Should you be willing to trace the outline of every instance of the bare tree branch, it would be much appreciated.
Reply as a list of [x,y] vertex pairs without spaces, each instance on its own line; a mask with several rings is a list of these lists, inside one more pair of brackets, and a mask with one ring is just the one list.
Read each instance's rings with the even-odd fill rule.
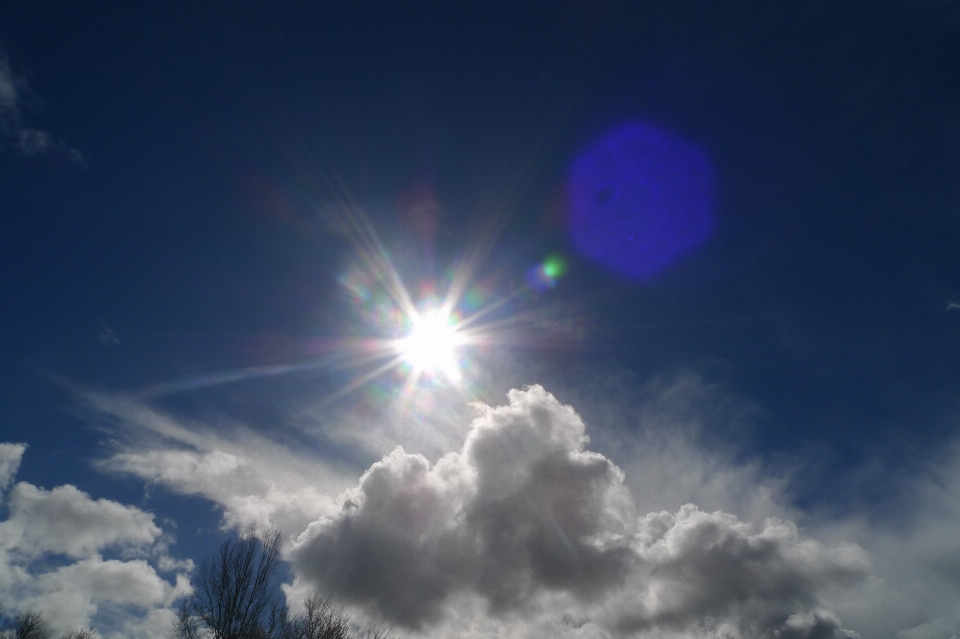
[[276,600],[276,594],[271,582],[279,566],[281,545],[280,531],[272,530],[258,536],[250,533],[239,539],[224,542],[215,557],[201,564],[197,574],[194,593],[181,609],[174,631],[178,639],[199,639],[201,626],[210,631],[214,639],[249,639],[263,636]]
[[49,639],[51,633],[40,613],[28,611],[19,613],[14,617],[14,630],[13,635],[14,639]]
[[[0,639],[49,639],[52,634],[41,613],[32,611],[23,611],[10,618],[2,613],[2,604],[0,604]],[[63,635],[59,639],[99,639],[99,635],[90,627],[76,629]]]
[[315,594],[304,601],[304,612],[289,619],[283,628],[280,639],[351,639],[352,635],[350,631],[349,616],[339,607],[335,607],[329,598],[323,598]]
[[305,599],[303,613],[291,615],[288,607],[282,603],[282,595],[273,580],[280,563],[281,537],[279,531],[271,530],[259,535],[250,532],[239,539],[224,542],[215,556],[199,565],[194,585],[194,592],[182,605],[173,628],[173,639],[388,639],[386,630],[378,626],[356,634],[352,628],[349,615],[329,598],[314,595]]

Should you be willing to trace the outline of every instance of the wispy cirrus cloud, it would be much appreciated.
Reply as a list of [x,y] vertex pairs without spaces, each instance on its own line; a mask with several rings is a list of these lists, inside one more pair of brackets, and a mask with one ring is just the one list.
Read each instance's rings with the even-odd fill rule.
[[24,122],[24,113],[38,101],[25,80],[15,73],[6,54],[0,50],[0,149],[12,148],[27,156],[50,156],[81,164],[87,164],[83,154],[46,130],[27,126]]
[[201,496],[222,507],[226,526],[240,529],[250,526],[275,526],[292,535],[304,529],[308,523],[335,510],[333,497],[353,482],[340,463],[297,453],[239,424],[220,424],[220,428],[197,422],[181,421],[128,396],[86,392],[85,399],[97,412],[122,425],[117,431],[116,449],[110,456],[96,463],[96,468],[108,473],[134,475],[153,485],[162,486],[176,493]]
[[0,443],[0,496],[9,487],[19,468],[20,462],[26,449],[26,444],[18,443]]
[[960,529],[960,438],[944,444],[918,467],[893,472],[887,482],[891,488],[885,513],[872,515],[866,507],[855,507],[848,517],[824,526],[821,532],[835,538],[841,537],[855,541],[870,551],[874,566],[873,574],[863,588],[848,593],[836,601],[836,609],[844,618],[854,620],[864,636],[893,637],[900,639],[951,639],[960,636],[960,540],[956,532]]

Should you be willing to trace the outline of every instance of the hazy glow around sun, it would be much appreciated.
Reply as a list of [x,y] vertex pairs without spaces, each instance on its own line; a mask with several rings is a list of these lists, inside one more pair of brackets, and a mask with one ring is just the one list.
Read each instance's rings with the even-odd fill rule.
[[416,314],[412,319],[412,328],[409,334],[399,342],[399,351],[403,358],[416,372],[431,373],[439,371],[454,379],[458,374],[457,361],[457,349],[465,342],[457,332],[456,326],[449,314],[437,309],[432,309],[425,312]]

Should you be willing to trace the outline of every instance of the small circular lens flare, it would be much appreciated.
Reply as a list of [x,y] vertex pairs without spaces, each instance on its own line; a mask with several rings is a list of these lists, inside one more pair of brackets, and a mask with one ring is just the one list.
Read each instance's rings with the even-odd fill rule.
[[412,318],[412,329],[409,335],[399,342],[399,350],[404,359],[416,372],[431,373],[439,371],[454,379],[458,377],[456,351],[464,342],[448,314],[442,312],[438,309],[431,309]]
[[546,276],[552,280],[556,280],[566,273],[567,267],[566,262],[562,256],[554,254],[549,256],[545,261],[543,265],[543,271]]
[[536,265],[527,271],[527,285],[537,291],[543,291],[555,287],[559,279],[566,273],[567,266],[566,260],[561,256],[557,254],[552,254],[546,258],[543,264]]

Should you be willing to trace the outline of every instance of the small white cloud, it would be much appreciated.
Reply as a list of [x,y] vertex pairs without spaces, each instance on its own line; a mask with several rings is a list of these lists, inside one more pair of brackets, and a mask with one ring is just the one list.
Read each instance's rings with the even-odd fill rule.
[[14,543],[18,552],[32,554],[55,553],[78,557],[87,557],[103,548],[118,545],[148,546],[154,542],[161,531],[153,522],[153,515],[106,499],[94,500],[74,486],[66,485],[47,491],[22,481],[13,487],[9,497],[9,518],[0,524],[0,536],[9,544]]
[[22,89],[23,81],[15,76],[10,66],[6,55],[0,52],[0,129],[5,129],[10,126],[12,120],[19,120],[19,112],[20,94]]
[[171,629],[176,619],[176,610],[169,608],[155,608],[149,611],[144,618],[133,617],[125,619],[122,627],[114,633],[107,635],[104,639],[169,639],[171,635]]
[[33,156],[42,154],[49,151],[54,144],[49,135],[46,131],[35,129],[24,128],[19,131],[18,140],[18,145],[20,149],[24,154]]
[[[0,443],[0,493],[6,491],[18,471],[22,457],[26,449],[26,445],[21,443]],[[0,84],[0,100],[2,100],[2,84]]]
[[143,560],[122,561],[118,560],[103,560],[97,556],[58,569],[39,578],[38,585],[49,593],[53,592],[82,593],[95,602],[108,601],[115,604],[128,604],[145,607],[169,604],[175,587],[158,576],[153,567]]
[[106,325],[102,325],[97,337],[98,342],[105,348],[112,348],[120,345],[120,340],[112,329]]
[[181,560],[175,559],[162,552],[157,560],[157,569],[163,572],[177,572],[187,574],[191,574],[195,566],[193,559],[187,559]]

